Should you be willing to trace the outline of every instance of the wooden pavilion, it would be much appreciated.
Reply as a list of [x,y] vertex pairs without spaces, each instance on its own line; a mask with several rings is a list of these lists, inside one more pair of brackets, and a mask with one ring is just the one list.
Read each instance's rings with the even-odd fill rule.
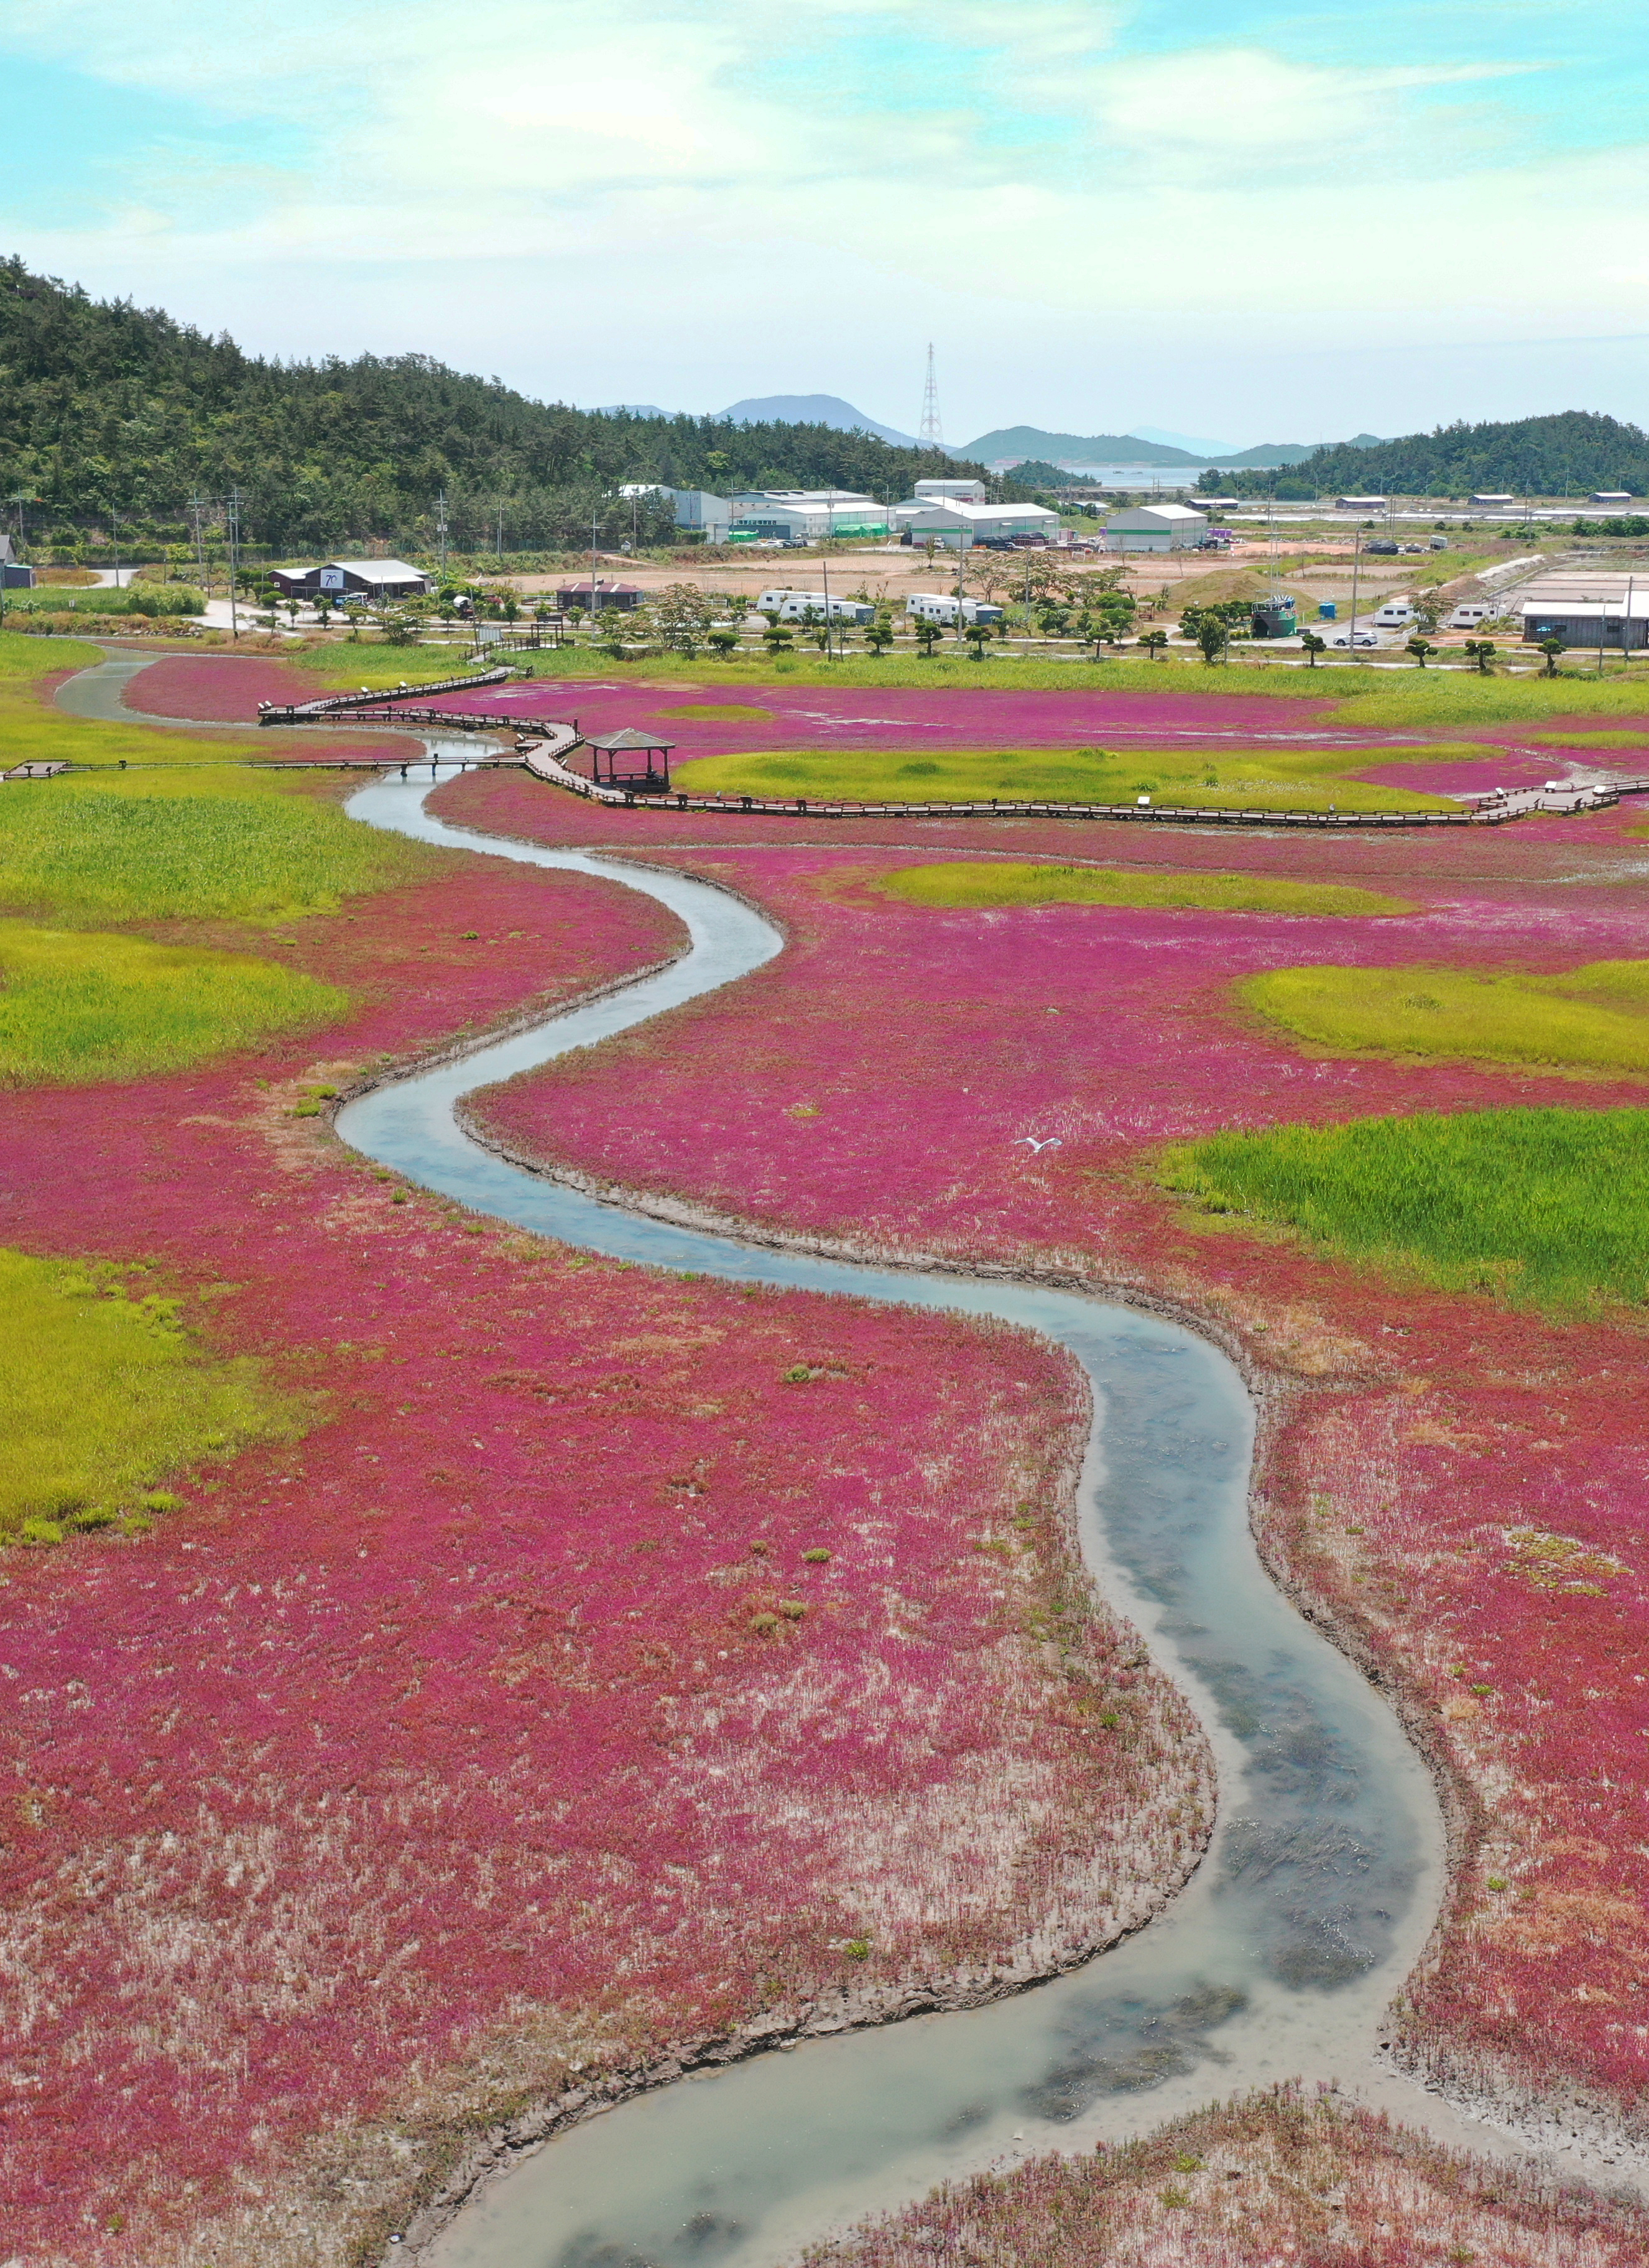
[[669,790],[669,755],[675,743],[652,737],[629,727],[612,733],[585,736],[591,753],[593,778],[597,784],[618,788],[633,792],[659,793]]

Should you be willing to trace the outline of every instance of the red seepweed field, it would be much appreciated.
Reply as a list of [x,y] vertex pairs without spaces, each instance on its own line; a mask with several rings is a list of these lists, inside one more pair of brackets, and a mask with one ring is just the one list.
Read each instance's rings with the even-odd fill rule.
[[[600,2101],[681,2048],[1019,1982],[1144,1918],[1194,1864],[1210,1818],[1209,1758],[1187,1710],[1086,1587],[1065,1520],[1086,1410],[1064,1359],[1013,1332],[627,1269],[513,1233],[372,1171],[335,1141],[313,1095],[656,963],[683,940],[659,908],[598,882],[453,858],[444,876],[281,927],[283,961],[350,991],[347,1022],[182,1076],[1,1095],[6,1244],[63,1259],[145,1263],[209,1351],[249,1355],[302,1420],[298,1434],[172,1478],[182,1503],[143,1535],[87,1535],[0,1561],[0,1642],[14,1781],[4,1869],[4,2236],[29,2268],[352,2262],[464,2165],[478,2135],[552,2097]],[[1531,1101],[1641,1106],[1644,1081],[1306,1052],[1231,1004],[1233,979],[1297,963],[1453,961],[1545,971],[1648,954],[1632,810],[1483,835],[1320,841],[1021,822],[793,821],[596,811],[505,772],[443,789],[437,807],[481,828],[669,860],[746,893],[784,924],[787,951],[752,979],[487,1097],[479,1115],[504,1146],[600,1185],[859,1249],[1076,1270],[1200,1316],[1276,1387],[1255,1515],[1276,1572],[1395,1689],[1453,1802],[1454,1891],[1399,2029],[1403,2060],[1496,2110],[1641,2130],[1648,1933],[1638,1874],[1649,1779],[1641,1328],[1630,1314],[1564,1322],[1356,1268],[1179,1206],[1152,1176],[1161,1145],[1222,1128]],[[937,2230],[1007,2260],[1203,2261],[1485,2259],[1622,2267],[1638,2227],[1483,2180],[1356,2118],[1288,2105],[1215,2115],[1083,2180],[1043,2169],[864,2241],[887,2267],[928,2257]],[[1319,731],[1313,703],[1212,695],[1099,710],[1086,696],[804,688],[767,745],[865,745],[937,725],[959,746],[1139,732]],[[941,909],[882,895],[890,871],[954,852],[1353,883],[1413,903],[1378,920],[1090,905]],[[176,656],[137,681],[132,708],[232,721],[310,684],[280,664]],[[634,688],[578,683],[585,725],[646,722]],[[653,687],[659,722],[706,688]],[[732,734],[683,718],[684,754]]]
[[501,1231],[374,1172],[336,1143],[306,1097],[528,1008],[542,1009],[679,951],[682,932],[652,902],[598,882],[454,857],[444,876],[300,924],[290,961],[353,993],[351,1019],[316,1036],[164,1079],[3,1095],[6,1244],[36,1255],[144,1264],[211,1350],[249,1355],[303,1415],[304,1434],[173,1479],[182,1504],[139,1537],[98,1534],[4,1557],[0,1612],[13,1795],[4,1835],[4,2240],[18,2259],[82,2268],[188,2261],[342,2262],[394,2227],[479,2131],[576,2084],[600,2092],[683,2043],[1030,1974],[1139,1922],[1194,1864],[1211,1813],[1207,1752],[1185,1707],[1086,1590],[1065,1521],[1086,1407],[1064,1359],[1011,1331],[654,1276]]
[[[1451,1903],[1399,2028],[1402,2058],[1460,2092],[1579,2127],[1640,2126],[1649,2043],[1640,1846],[1649,1793],[1649,1543],[1644,1533],[1643,1330],[1633,1318],[1563,1322],[1385,1277],[1180,1209],[1153,1182],[1159,1145],[1221,1127],[1521,1103],[1643,1105],[1642,1080],[1307,1052],[1232,1007],[1232,979],[1271,965],[1445,961],[1542,969],[1649,954],[1629,810],[1572,827],[1542,821],[1498,836],[1325,845],[1292,839],[1152,838],[1085,826],[1000,829],[1011,854],[1219,867],[1401,890],[1415,914],[1365,921],[1085,906],[951,909],[892,902],[872,887],[880,872],[980,838],[927,827],[847,858],[763,844],[698,820],[672,853],[665,814],[648,820],[651,852],[732,883],[784,922],[790,950],[740,988],[486,1097],[483,1120],[507,1145],[605,1186],[692,1199],[710,1211],[872,1250],[1079,1269],[1093,1280],[1164,1294],[1235,1339],[1255,1368],[1294,1389],[1258,1474],[1257,1523],[1274,1567],[1395,1685],[1451,1798],[1455,1849]],[[593,840],[593,817],[502,777],[443,790],[444,804],[491,827]],[[642,1078],[652,1101],[644,1144],[611,1106]]]

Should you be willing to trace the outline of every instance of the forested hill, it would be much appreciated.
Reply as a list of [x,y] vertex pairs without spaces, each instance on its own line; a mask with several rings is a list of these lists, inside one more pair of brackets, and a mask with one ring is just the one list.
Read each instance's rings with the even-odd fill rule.
[[[238,485],[247,538],[283,549],[333,549],[376,536],[409,548],[432,541],[437,492],[445,488],[452,540],[457,549],[491,546],[502,511],[506,549],[589,543],[593,512],[616,535],[631,532],[631,504],[613,502],[620,483],[656,481],[684,488],[824,487],[906,496],[915,478],[975,471],[940,453],[894,447],[873,436],[818,424],[730,423],[707,417],[588,411],[535,401],[495,380],[457,372],[421,354],[304,363],[265,359],[127,301],[100,302],[10,260],[0,261],[0,473],[6,494],[39,497],[28,524],[67,541],[118,512],[124,525],[181,534],[191,496],[218,499]],[[642,507],[640,534],[665,534],[671,515]]]
[[1338,445],[1316,449],[1305,461],[1286,471],[1223,474],[1204,483],[1236,493],[1308,497],[1338,493],[1371,493],[1466,498],[1475,492],[1504,491],[1518,496],[1587,497],[1594,490],[1623,490],[1640,496],[1649,492],[1649,437],[1637,426],[1599,413],[1570,411],[1504,423],[1463,423],[1363,446]]

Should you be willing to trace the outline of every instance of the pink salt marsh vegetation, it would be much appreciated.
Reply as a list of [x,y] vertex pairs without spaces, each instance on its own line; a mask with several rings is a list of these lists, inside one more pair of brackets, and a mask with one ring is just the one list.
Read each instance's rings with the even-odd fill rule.
[[161,1081],[0,1097],[8,1242],[33,1253],[149,1261],[212,1347],[251,1355],[309,1410],[308,1435],[173,1481],[183,1504],[139,1542],[98,1535],[6,1558],[0,1614],[14,1800],[1,1859],[5,2248],[35,2268],[344,2263],[382,2239],[451,2168],[465,2136],[565,2090],[603,2090],[686,2043],[902,2004],[937,1981],[980,1993],[1059,1963],[1142,1918],[1195,1862],[1209,1813],[1207,1754],[1184,1708],[1086,1590],[1064,1517],[1086,1410],[1064,1358],[1011,1331],[652,1275],[505,1233],[375,1173],[295,1110],[305,1094],[520,1008],[573,994],[676,951],[681,932],[657,906],[601,883],[454,858],[448,877],[300,927],[302,964],[354,990],[357,1013],[321,1037]]
[[[1413,2068],[1564,2126],[1649,2128],[1649,1931],[1639,1854],[1649,1785],[1649,1551],[1643,1533],[1642,1323],[1631,1316],[1568,1322],[1388,1278],[1179,1208],[1153,1182],[1158,1145],[1224,1126],[1520,1102],[1642,1105],[1643,1084],[1473,1065],[1305,1055],[1233,1005],[1232,980],[1255,968],[1319,960],[1561,968],[1587,958],[1649,956],[1627,812],[1472,836],[1372,843],[1138,837],[1120,828],[1014,830],[1012,851],[1193,864],[1400,888],[1420,910],[1380,923],[1096,908],[956,911],[896,906],[865,885],[893,863],[981,837],[944,828],[882,850],[783,850],[683,814],[680,861],[753,895],[786,924],[788,952],[740,987],[483,1099],[480,1113],[505,1145],[586,1179],[859,1249],[1078,1270],[1091,1281],[1163,1294],[1218,1331],[1281,1388],[1258,1473],[1257,1528],[1272,1565],[1389,1686],[1445,1784],[1454,1845],[1450,1904],[1402,2014],[1398,2051]],[[447,791],[448,800],[492,827],[588,828],[588,814],[498,778]],[[666,815],[652,814],[637,844],[668,857]],[[617,1106],[644,1083],[645,1119]]]
[[1641,2207],[1564,2192],[1534,2176],[1461,2161],[1352,2105],[1285,2090],[1181,2119],[1141,2143],[1073,2158],[1050,2156],[943,2188],[919,2205],[807,2255],[811,2268],[923,2268],[936,2255],[979,2268],[1273,2268],[1295,2260],[1316,2268],[1434,2268],[1445,2261],[1500,2268],[1635,2268],[1649,2245],[1649,2217]]

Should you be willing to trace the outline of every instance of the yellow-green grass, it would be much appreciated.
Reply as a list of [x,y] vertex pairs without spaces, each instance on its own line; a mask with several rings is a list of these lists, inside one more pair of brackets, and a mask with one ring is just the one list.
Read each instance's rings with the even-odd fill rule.
[[336,910],[344,898],[431,872],[438,862],[431,853],[346,819],[336,808],[277,774],[205,765],[144,772],[95,772],[5,785],[0,792],[0,905],[68,924],[217,918],[268,922]]
[[46,642],[36,637],[0,631],[0,685],[20,684],[68,669],[93,666],[104,658],[98,647],[82,640],[64,638]]
[[1368,1119],[1328,1127],[1285,1126],[1255,1133],[1226,1132],[1166,1152],[1158,1165],[1163,1184],[1214,1212],[1290,1227],[1319,1248],[1453,1289],[1486,1289],[1512,1302],[1560,1313],[1610,1302],[1649,1300],[1649,1111],[1514,1108],[1485,1112]]
[[904,750],[841,749],[740,752],[691,760],[675,770],[679,784],[689,792],[745,793],[777,799],[945,801],[1037,800],[1104,803],[1132,802],[1142,792],[1166,805],[1202,808],[1336,809],[1348,812],[1459,810],[1451,799],[1347,778],[1345,770],[1430,752],[1332,748],[1315,744],[1297,748],[1233,750],[969,749],[924,755]]
[[693,703],[665,707],[656,712],[660,716],[675,718],[736,723],[764,723],[772,721],[772,711],[766,708],[747,703]]
[[[1537,745],[1583,751],[1589,749],[1641,748],[1649,744],[1649,726],[1634,728],[1591,728],[1570,731],[1539,730],[1528,736]],[[1649,707],[1649,687],[1645,687],[1640,697]]]
[[880,878],[873,887],[906,902],[939,907],[999,907],[1060,904],[1144,908],[1192,908],[1226,911],[1262,911],[1300,916],[1391,917],[1412,913],[1411,902],[1351,886],[1319,885],[1238,873],[1137,872],[1053,864],[958,860],[899,869]]
[[1251,976],[1239,987],[1248,1006],[1314,1048],[1337,1052],[1439,1057],[1649,1074],[1649,961],[1605,961],[1555,976],[1483,971],[1422,964],[1387,968],[1324,965],[1279,969]]
[[0,921],[0,1085],[85,1084],[158,1072],[257,1043],[276,1032],[317,1027],[342,1017],[350,1005],[346,992],[254,955],[158,945],[131,936],[47,930]]
[[7,1351],[0,1370],[0,1542],[41,1545],[60,1543],[71,1528],[121,1526],[129,1533],[177,1502],[160,1484],[200,1462],[225,1461],[260,1437],[291,1438],[303,1429],[301,1404],[269,1389],[249,1359],[209,1359],[185,1328],[176,1301],[131,1296],[119,1270],[59,1263],[0,1248],[0,1336]]

